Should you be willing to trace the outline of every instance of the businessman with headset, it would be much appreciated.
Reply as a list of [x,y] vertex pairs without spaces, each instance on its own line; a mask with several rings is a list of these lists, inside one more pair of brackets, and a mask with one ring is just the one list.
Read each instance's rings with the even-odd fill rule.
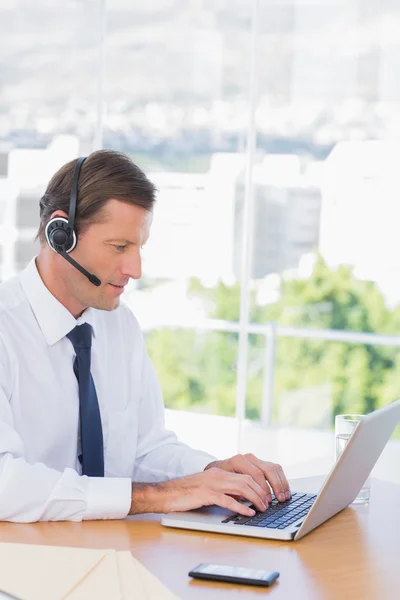
[[280,466],[248,454],[221,460],[179,442],[173,433],[165,429],[162,394],[137,322],[129,308],[119,301],[128,280],[141,277],[141,249],[149,237],[156,189],[140,169],[123,153],[101,150],[66,164],[53,176],[40,203],[39,253],[21,274],[0,285],[0,520],[17,521],[111,519],[137,513],[183,511],[214,503],[246,515],[254,513],[239,500],[248,499],[260,510],[266,510],[273,491],[280,501],[291,498],[288,482]]

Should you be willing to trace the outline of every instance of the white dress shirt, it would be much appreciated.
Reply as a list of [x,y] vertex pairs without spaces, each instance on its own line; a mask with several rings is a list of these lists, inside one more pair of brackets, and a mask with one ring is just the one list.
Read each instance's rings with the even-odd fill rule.
[[[201,472],[215,457],[180,443],[172,432],[165,430],[163,398],[156,374],[147,353],[140,328],[130,309],[122,303],[115,311],[101,311],[89,307],[77,321],[43,284],[34,259],[21,274],[0,285],[0,520],[27,522],[50,520],[112,519],[126,517],[131,501],[131,481],[156,482]],[[80,452],[78,383],[73,370],[74,348],[66,336],[75,326],[85,322],[93,327],[91,370],[98,398],[103,429],[105,478],[82,476],[78,456]]]

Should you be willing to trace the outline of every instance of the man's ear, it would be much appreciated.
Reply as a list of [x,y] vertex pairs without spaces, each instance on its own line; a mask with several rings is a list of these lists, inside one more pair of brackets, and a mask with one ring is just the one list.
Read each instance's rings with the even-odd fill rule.
[[63,211],[59,210],[58,210],[51,214],[49,221],[57,217],[62,217],[68,219],[68,214]]

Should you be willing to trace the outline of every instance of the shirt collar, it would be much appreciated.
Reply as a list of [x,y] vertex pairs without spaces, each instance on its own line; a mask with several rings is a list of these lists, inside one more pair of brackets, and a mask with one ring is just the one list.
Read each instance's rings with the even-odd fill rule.
[[41,330],[42,331],[49,346],[52,346],[68,334],[76,326],[84,323],[88,323],[92,326],[93,334],[95,336],[94,320],[95,312],[93,308],[86,309],[82,315],[77,319],[52,295],[43,282],[37,269],[35,256],[31,261],[20,276],[21,283],[30,305]]

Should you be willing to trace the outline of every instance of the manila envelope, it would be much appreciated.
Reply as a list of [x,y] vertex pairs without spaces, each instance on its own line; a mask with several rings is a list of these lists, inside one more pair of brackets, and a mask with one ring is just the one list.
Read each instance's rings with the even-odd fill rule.
[[171,592],[137,560],[133,557],[129,551],[101,550],[22,544],[0,543],[0,590],[14,596],[19,600],[86,600],[93,598],[97,600],[180,600]]
[[119,571],[115,550],[92,550],[88,549],[20,544],[0,543],[0,591],[13,595],[20,600],[87,600],[92,597],[98,600],[125,600],[121,590]]
[[179,598],[168,589],[137,560],[133,557],[129,551],[119,551],[117,557],[119,569],[123,600],[179,600]]

